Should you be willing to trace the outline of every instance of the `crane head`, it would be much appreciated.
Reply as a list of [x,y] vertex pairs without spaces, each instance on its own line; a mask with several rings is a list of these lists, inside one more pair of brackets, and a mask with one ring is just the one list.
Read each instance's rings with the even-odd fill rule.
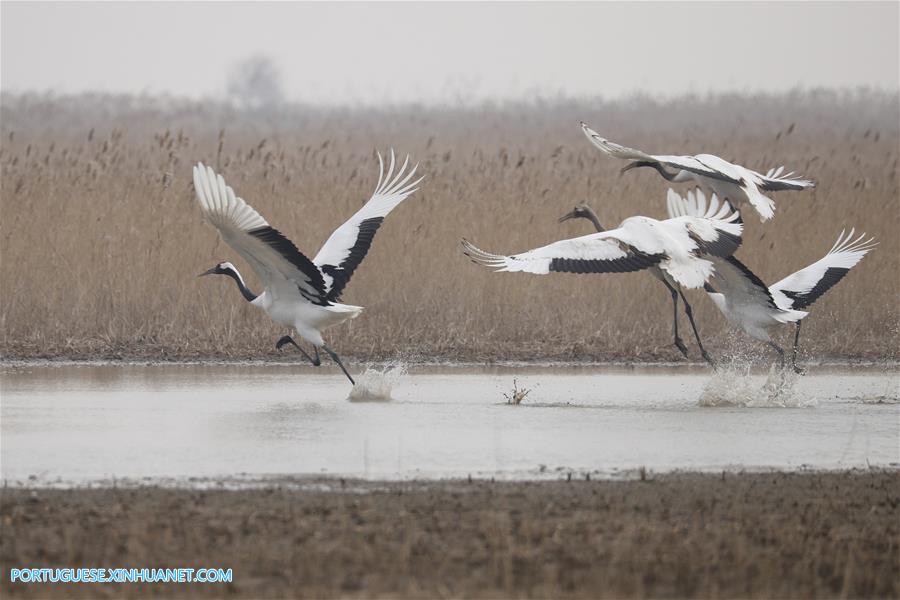
[[590,218],[591,211],[590,207],[585,204],[580,204],[575,206],[573,210],[559,218],[557,221],[561,223],[570,219],[585,218]]
[[226,261],[218,264],[212,268],[198,275],[198,277],[214,274],[228,274],[236,270],[231,263]]

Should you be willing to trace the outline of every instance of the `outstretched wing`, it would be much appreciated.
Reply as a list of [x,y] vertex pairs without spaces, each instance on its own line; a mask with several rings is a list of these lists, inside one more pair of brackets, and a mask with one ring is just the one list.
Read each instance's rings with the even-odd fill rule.
[[866,233],[854,239],[855,230],[851,229],[847,236],[843,230],[829,253],[818,261],[770,286],[770,291],[779,307],[785,309],[803,309],[809,306],[845,276],[877,243],[873,238],[866,239]]
[[582,130],[592,144],[605,153],[616,158],[632,160],[657,161],[656,157],[635,149],[620,145],[607,139],[602,137],[585,123],[581,122]]
[[561,241],[519,254],[507,256],[487,253],[463,240],[464,253],[478,263],[500,271],[521,271],[540,274],[555,272],[588,273],[626,272],[642,270],[657,264],[681,284],[691,288],[701,287],[713,272],[712,262],[701,257],[705,255],[729,256],[740,243],[742,225],[688,216],[663,221],[642,217],[633,217],[625,220],[617,229]]
[[613,235],[617,230],[555,242],[540,248],[509,256],[491,254],[479,249],[466,240],[462,240],[463,252],[475,262],[498,271],[521,272],[544,274],[555,272],[578,273],[606,273],[638,271],[659,263],[666,255],[646,253],[618,239]]
[[660,227],[664,228],[672,239],[677,240],[680,248],[686,250],[695,256],[709,255],[724,258],[732,255],[742,244],[743,223],[689,216],[682,216],[659,222]]
[[724,258],[713,258],[712,260],[715,270],[706,287],[707,292],[720,293],[744,303],[765,306],[773,309],[777,308],[768,288],[762,280],[734,256]]
[[375,234],[386,216],[401,202],[416,190],[423,177],[411,182],[418,166],[416,164],[407,174],[406,169],[409,162],[408,156],[395,175],[395,155],[391,149],[390,165],[385,176],[383,158],[378,154],[380,169],[378,184],[372,196],[359,211],[332,233],[313,260],[323,273],[327,298],[331,301],[337,301],[358,265],[362,262],[370,247]]
[[760,188],[765,191],[801,190],[815,187],[815,183],[794,174],[794,172],[783,174],[785,167],[780,165],[780,167],[771,169],[764,175],[760,175]]
[[[718,293],[746,302],[775,309],[777,308],[768,288],[761,279],[733,255],[711,258],[715,270],[705,286],[708,292]],[[690,191],[683,197],[670,188],[667,195],[667,211],[670,218],[685,217],[697,217],[725,223],[741,224],[740,215],[727,200],[720,202],[716,194],[712,194],[708,202],[705,194],[701,188]]]
[[739,188],[741,193],[734,196],[730,196],[735,190],[728,190],[728,186],[717,185],[715,181],[705,183],[714,189],[718,187],[720,191],[727,195],[726,200],[741,201],[749,202],[758,213],[763,222],[773,217],[775,208],[774,202],[760,191],[762,184],[762,175],[745,167],[731,163],[714,155],[702,154],[695,157],[707,167],[716,171],[719,175],[713,178]]
[[683,170],[703,177],[742,186],[743,180],[739,171],[733,168],[736,166],[714,155],[701,154],[696,156],[662,155],[654,157],[660,162],[665,165]]
[[740,215],[727,200],[721,202],[716,194],[712,194],[708,202],[705,194],[702,189],[698,188],[691,190],[683,197],[669,187],[667,194],[667,213],[669,218],[688,216],[704,218],[733,223],[742,223]]
[[639,150],[620,145],[601,136],[582,121],[582,130],[594,146],[609,155],[618,158],[659,164],[690,172],[698,175],[731,183],[740,184],[740,179],[704,163],[698,157],[673,155],[651,155]]
[[660,229],[666,233],[659,237],[665,245],[668,258],[659,265],[681,285],[690,288],[701,288],[714,272],[713,257],[726,258],[732,255],[740,245],[742,240],[742,224],[689,216],[682,216],[653,223],[654,229]]
[[322,274],[316,266],[295,247],[293,243],[278,231],[270,226],[264,218],[242,199],[236,196],[232,188],[226,185],[222,176],[215,173],[212,168],[199,163],[193,169],[193,180],[197,199],[205,218],[217,228],[223,240],[246,260],[266,287],[282,286],[286,282],[296,286],[299,292],[308,300],[316,304],[327,305],[325,284]]

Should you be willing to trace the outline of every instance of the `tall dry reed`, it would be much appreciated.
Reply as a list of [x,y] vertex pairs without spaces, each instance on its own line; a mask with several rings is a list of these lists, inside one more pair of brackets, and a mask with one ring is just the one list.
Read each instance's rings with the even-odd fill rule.
[[[786,95],[691,97],[661,103],[641,97],[621,102],[556,102],[461,109],[324,110],[300,106],[262,112],[160,98],[3,96],[0,159],[0,318],[3,356],[255,357],[274,354],[274,341],[285,332],[244,302],[228,278],[195,278],[222,259],[235,262],[255,289],[260,287],[247,267],[202,219],[192,194],[191,165],[200,160],[216,167],[235,190],[311,257],[331,231],[369,197],[377,179],[376,149],[409,152],[426,178],[419,191],[387,218],[370,253],[344,293],[344,302],[366,306],[363,316],[325,334],[333,347],[350,357],[381,357],[654,359],[679,357],[671,345],[669,296],[658,282],[644,273],[605,276],[494,274],[467,261],[458,248],[463,235],[488,251],[515,252],[591,231],[587,222],[555,222],[576,203],[589,201],[609,226],[635,214],[663,217],[666,183],[653,171],[617,174],[622,164],[591,148],[577,125],[581,118],[612,139],[653,152],[684,153],[711,152],[759,170],[783,164],[819,182],[815,191],[776,194],[777,216],[765,225],[746,212],[746,233],[739,257],[769,283],[823,256],[844,226],[866,231],[880,240],[879,247],[814,307],[804,327],[804,350],[814,356],[897,358],[899,299],[898,95],[869,92],[799,92]],[[689,294],[712,351],[760,346],[732,332],[701,292]]]

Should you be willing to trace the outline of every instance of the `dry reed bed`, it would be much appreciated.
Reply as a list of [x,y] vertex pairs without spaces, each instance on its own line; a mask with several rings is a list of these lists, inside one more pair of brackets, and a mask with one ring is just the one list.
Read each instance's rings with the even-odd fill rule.
[[[615,140],[654,152],[711,152],[760,170],[782,164],[818,180],[812,192],[777,194],[777,218],[764,225],[747,213],[745,242],[738,255],[768,283],[823,256],[844,225],[864,230],[880,239],[879,248],[818,304],[804,326],[805,350],[812,356],[897,358],[898,276],[898,96],[864,92],[813,92],[770,96],[725,96],[656,102],[639,98],[623,103],[558,101],[533,105],[459,109],[321,110],[303,107],[241,113],[225,106],[143,98],[92,96],[64,98],[2,96],[0,268],[0,351],[5,356],[254,357],[274,355],[274,342],[283,332],[246,304],[226,278],[197,279],[195,275],[222,260],[233,260],[258,289],[250,270],[201,218],[193,197],[189,167],[199,159],[217,167],[236,190],[311,257],[327,236],[369,196],[377,178],[376,149],[409,152],[427,177],[420,190],[386,220],[363,267],[348,286],[343,301],[367,307],[363,317],[328,332],[332,347],[354,357],[677,359],[671,343],[668,293],[647,274],[597,276],[493,274],[467,261],[458,250],[463,235],[489,251],[514,252],[590,231],[587,222],[555,222],[577,202],[589,201],[609,226],[635,214],[663,217],[666,183],[653,172],[617,173],[623,163],[607,158],[587,144],[577,125],[580,118]],[[693,297],[701,328],[714,351],[765,351],[757,344],[731,332],[702,293]]]

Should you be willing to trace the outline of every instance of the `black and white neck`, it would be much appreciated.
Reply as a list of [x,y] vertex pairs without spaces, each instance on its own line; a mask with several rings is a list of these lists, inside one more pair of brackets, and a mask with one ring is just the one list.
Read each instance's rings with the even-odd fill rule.
[[598,217],[592,208],[586,206],[585,209],[586,215],[584,218],[590,220],[595,227],[598,232],[604,232],[605,229],[600,222]]
[[674,174],[667,171],[660,162],[652,161],[635,161],[622,170],[629,170],[633,168],[648,167],[652,168],[659,172],[660,175],[668,181],[675,182],[678,174]]
[[258,297],[246,285],[241,275],[233,265],[227,264],[220,269],[220,274],[226,275],[234,279],[241,293],[248,302],[252,302]]

